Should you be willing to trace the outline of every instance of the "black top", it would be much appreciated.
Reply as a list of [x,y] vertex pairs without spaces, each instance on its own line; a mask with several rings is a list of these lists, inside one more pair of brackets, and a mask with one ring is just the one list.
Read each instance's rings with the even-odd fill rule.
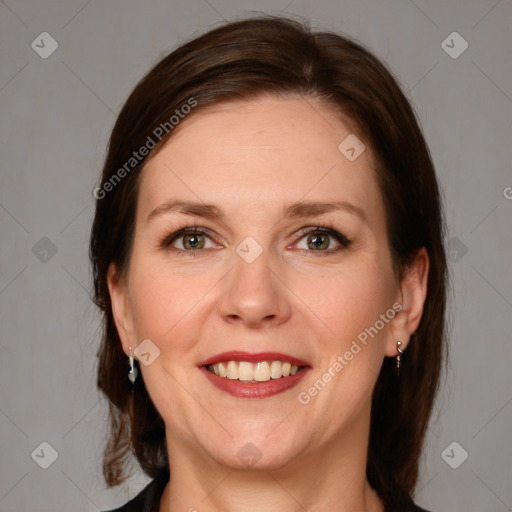
[[[104,512],[159,512],[160,501],[165,487],[169,480],[169,470],[165,469],[160,472],[155,479],[150,482],[137,496],[121,507],[114,510]],[[410,502],[403,508],[399,510],[395,508],[385,512],[429,512],[414,504],[411,499]]]

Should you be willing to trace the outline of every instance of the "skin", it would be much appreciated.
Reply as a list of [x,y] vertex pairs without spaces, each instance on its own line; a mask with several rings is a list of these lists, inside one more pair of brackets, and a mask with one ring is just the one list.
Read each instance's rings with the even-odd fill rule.
[[[160,511],[180,510],[215,511],[383,511],[383,505],[366,480],[365,471],[372,392],[384,358],[397,356],[397,339],[404,349],[419,323],[426,294],[428,256],[422,248],[401,281],[393,271],[387,237],[384,206],[376,180],[369,147],[352,163],[337,148],[352,130],[316,99],[264,97],[253,100],[220,105],[185,119],[162,150],[146,164],[140,188],[133,250],[127,274],[120,276],[112,264],[108,275],[115,319],[125,354],[149,338],[161,352],[151,365],[139,365],[150,396],[165,422],[171,477],[162,497]],[[196,366],[201,360],[227,350],[283,352],[308,361],[312,369],[297,387],[266,399],[238,399],[214,387]],[[306,406],[298,402],[298,392],[307,391],[366,328],[374,324],[396,301],[403,307]],[[300,200],[349,202],[361,209],[366,220],[345,210],[305,218],[283,219],[279,213],[286,206]],[[172,198],[213,203],[226,212],[222,221],[169,212],[147,220],[150,211]],[[190,249],[194,234],[176,240],[173,246],[190,252],[181,255],[159,245],[159,239],[193,224],[211,229],[212,237],[198,235],[203,248]],[[328,235],[317,249],[306,236],[294,237],[303,229],[325,224],[348,237],[353,243],[335,253],[340,243]],[[249,235],[264,249],[261,255],[250,265],[235,252],[238,245]],[[262,458],[249,468],[236,453],[249,442],[256,446]]]

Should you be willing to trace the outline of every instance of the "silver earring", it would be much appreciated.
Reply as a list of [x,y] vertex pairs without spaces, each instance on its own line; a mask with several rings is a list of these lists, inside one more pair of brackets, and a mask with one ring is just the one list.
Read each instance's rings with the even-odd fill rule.
[[133,386],[138,374],[138,370],[134,364],[134,359],[131,347],[130,346],[129,367],[128,378],[132,384]]
[[402,344],[402,342],[401,341],[397,341],[397,346],[398,354],[396,357],[396,375],[399,376],[400,372],[401,355],[403,354],[403,350],[400,348]]

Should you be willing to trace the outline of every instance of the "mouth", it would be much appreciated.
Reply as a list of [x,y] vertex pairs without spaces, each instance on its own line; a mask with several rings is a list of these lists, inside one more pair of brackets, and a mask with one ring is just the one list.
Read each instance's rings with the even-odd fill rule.
[[264,398],[281,392],[295,386],[311,368],[307,362],[285,354],[270,352],[253,354],[232,351],[217,355],[202,362],[198,365],[212,383],[218,388],[240,398]]
[[254,383],[259,382],[266,382],[272,379],[288,378],[304,370],[305,366],[299,366],[287,361],[283,362],[278,360],[266,361],[261,361],[254,363],[246,361],[239,361],[229,360],[205,366],[208,371],[222,378]]

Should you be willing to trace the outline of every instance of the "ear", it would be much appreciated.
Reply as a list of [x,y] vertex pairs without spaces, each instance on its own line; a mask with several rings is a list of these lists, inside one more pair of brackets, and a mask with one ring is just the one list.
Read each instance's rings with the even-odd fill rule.
[[400,282],[397,301],[402,308],[390,322],[386,344],[385,355],[392,358],[398,354],[397,347],[397,340],[402,342],[402,350],[406,349],[411,336],[417,329],[422,316],[424,303],[427,295],[427,286],[429,267],[429,257],[426,249],[423,247],[417,251],[413,260],[407,268]]
[[107,283],[110,295],[113,315],[117,330],[120,338],[124,353],[128,356],[130,353],[130,347],[136,347],[136,342],[133,325],[133,316],[128,291],[128,287],[125,279],[120,277],[115,265],[111,263],[108,270],[107,277]]

